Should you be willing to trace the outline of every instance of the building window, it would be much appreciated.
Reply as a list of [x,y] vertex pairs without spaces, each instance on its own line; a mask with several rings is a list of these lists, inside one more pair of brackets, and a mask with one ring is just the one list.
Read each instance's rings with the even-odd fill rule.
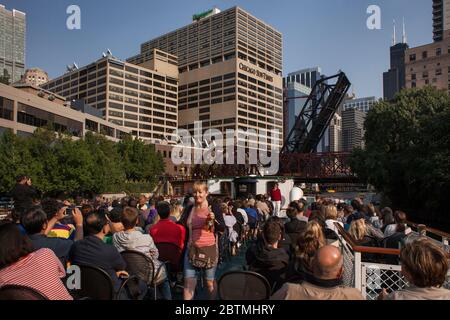
[[440,48],[436,48],[436,56],[440,56],[442,53],[442,49]]
[[442,69],[436,69],[436,76],[438,76],[442,75]]
[[416,61],[416,54],[411,54],[410,56],[410,60],[411,62]]
[[412,80],[416,80],[416,74],[412,74],[411,77]]
[[0,98],[0,118],[1,118],[13,121],[13,106],[14,102],[11,100],[1,97]]
[[412,82],[411,85],[412,88],[416,88],[416,82]]
[[423,51],[422,53],[422,57],[423,59],[427,59],[428,57],[428,52],[427,51]]

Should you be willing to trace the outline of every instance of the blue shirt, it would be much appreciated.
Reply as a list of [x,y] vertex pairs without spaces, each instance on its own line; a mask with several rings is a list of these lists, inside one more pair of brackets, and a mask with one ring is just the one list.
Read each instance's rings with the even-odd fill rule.
[[63,263],[64,266],[66,261],[67,262],[70,250],[74,242],[71,240],[59,238],[48,238],[47,236],[40,234],[35,234],[29,236],[33,245],[34,250],[45,248],[51,249],[55,254]]
[[256,210],[252,208],[246,208],[245,210],[248,216],[255,220],[257,220],[258,216]]

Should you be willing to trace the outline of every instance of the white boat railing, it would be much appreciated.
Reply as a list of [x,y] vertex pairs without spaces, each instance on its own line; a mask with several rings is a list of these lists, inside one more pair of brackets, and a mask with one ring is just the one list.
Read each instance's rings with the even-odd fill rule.
[[[376,255],[382,257],[389,257],[394,259],[399,256],[400,250],[396,249],[369,247],[364,247],[356,245],[351,237],[340,225],[336,224],[339,231],[339,244],[343,257],[344,264],[343,285],[356,288],[360,290],[364,298],[368,300],[376,300],[380,292],[385,289],[389,292],[397,291],[405,288],[408,284],[401,272],[401,266],[398,264],[393,264],[385,263],[386,259],[381,258],[379,262],[364,261],[365,254]],[[449,253],[448,236],[441,237],[441,241],[428,237],[421,229],[420,232],[413,232],[412,236],[417,237],[426,236],[441,245],[447,253]],[[440,235],[433,232],[437,230],[427,228],[427,232],[438,236],[447,234],[439,231]],[[450,269],[444,287],[450,289]]]

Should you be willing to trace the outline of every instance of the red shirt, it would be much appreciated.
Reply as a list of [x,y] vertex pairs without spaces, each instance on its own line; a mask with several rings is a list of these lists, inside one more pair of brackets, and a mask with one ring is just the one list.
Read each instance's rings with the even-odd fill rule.
[[155,243],[161,243],[165,242],[172,243],[176,245],[182,249],[184,248],[184,244],[186,232],[185,228],[182,226],[177,224],[169,219],[162,219],[158,223],[151,227],[149,232]]
[[6,285],[17,285],[29,287],[36,290],[51,300],[74,300],[68,292],[61,280],[66,274],[64,269],[61,263],[51,249],[43,248],[31,253],[23,259],[16,262],[0,271],[0,287]]
[[280,189],[273,190],[272,188],[271,193],[271,200],[274,201],[282,201],[282,198]]

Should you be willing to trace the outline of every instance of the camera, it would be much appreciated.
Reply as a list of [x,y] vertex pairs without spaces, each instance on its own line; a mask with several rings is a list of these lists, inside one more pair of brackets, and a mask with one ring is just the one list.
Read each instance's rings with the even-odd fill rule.
[[65,215],[68,216],[72,216],[75,208],[75,206],[71,206],[67,208],[65,212]]

